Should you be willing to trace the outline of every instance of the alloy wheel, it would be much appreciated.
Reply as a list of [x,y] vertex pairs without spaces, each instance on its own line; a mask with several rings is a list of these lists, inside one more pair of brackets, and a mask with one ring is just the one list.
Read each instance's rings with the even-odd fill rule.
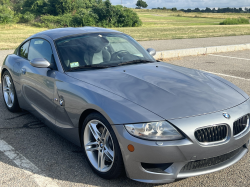
[[96,169],[101,172],[106,172],[110,170],[114,162],[114,144],[111,136],[109,131],[105,125],[101,122],[98,120],[92,120],[88,122],[89,123],[85,126],[84,135],[84,146],[86,153],[87,156],[90,162],[93,166]]
[[5,75],[3,79],[3,91],[4,99],[6,104],[10,109],[13,106],[14,102],[14,92],[13,85],[11,81],[11,78],[7,75]]

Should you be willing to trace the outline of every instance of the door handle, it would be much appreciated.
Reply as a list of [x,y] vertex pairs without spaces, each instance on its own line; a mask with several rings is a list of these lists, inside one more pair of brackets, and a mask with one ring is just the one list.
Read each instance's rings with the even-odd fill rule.
[[22,73],[22,74],[26,74],[26,69],[24,68],[21,69]]

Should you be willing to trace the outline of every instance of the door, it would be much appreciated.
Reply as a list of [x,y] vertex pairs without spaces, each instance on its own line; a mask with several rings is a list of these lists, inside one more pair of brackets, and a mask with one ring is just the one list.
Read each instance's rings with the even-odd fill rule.
[[[49,122],[53,124],[55,123],[54,110],[55,112],[54,97],[55,85],[56,67],[50,43],[48,41],[41,39],[31,39],[30,42],[28,52],[27,60],[22,63],[20,68],[21,72],[20,81],[22,88],[22,96],[26,102],[25,109],[26,109],[33,113],[45,122]],[[35,58],[43,58],[53,64],[52,68],[38,68],[31,66],[29,61]]]

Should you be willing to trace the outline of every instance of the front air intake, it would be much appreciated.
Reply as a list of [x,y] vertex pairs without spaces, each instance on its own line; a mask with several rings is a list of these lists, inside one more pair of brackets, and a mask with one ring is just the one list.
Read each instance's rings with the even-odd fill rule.
[[214,166],[218,164],[220,164],[232,158],[241,152],[243,148],[241,146],[240,148],[229,153],[219,156],[211,158],[200,160],[188,162],[182,169],[181,172],[185,172],[200,169],[208,169],[208,167]]
[[221,141],[226,139],[228,133],[228,129],[226,125],[215,125],[213,126],[201,128],[195,131],[195,136],[198,141],[202,143],[206,143],[215,142]]

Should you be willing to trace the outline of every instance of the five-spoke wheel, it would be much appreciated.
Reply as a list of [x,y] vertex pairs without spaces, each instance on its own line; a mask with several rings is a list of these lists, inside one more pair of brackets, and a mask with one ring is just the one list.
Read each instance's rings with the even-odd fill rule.
[[86,125],[85,129],[84,136],[85,149],[88,157],[91,162],[91,163],[98,171],[105,172],[109,170],[112,166],[114,161],[114,146],[113,141],[110,135],[109,131],[101,121],[96,120],[92,120]]
[[117,178],[119,176],[124,172],[124,167],[121,152],[118,141],[112,128],[108,121],[99,113],[93,112],[87,116],[83,123],[82,129],[81,131],[82,145],[89,164],[95,173],[102,177],[102,178],[109,179]]

